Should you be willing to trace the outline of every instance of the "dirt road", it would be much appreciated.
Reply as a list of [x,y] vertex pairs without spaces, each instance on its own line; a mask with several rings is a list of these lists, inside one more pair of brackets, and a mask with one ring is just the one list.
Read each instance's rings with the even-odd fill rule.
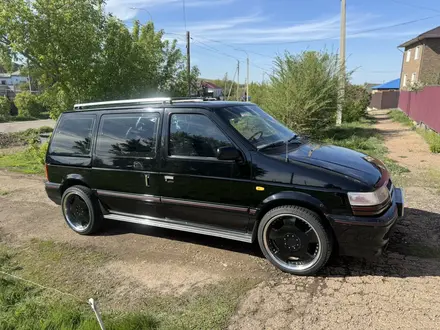
[[440,198],[433,179],[433,188],[411,183],[422,173],[428,173],[437,166],[440,157],[429,154],[426,144],[415,132],[407,130],[379,115],[377,127],[385,136],[387,145],[392,151],[390,155],[412,171],[406,179],[406,218],[398,224],[386,255],[378,260],[370,261],[342,258],[333,261],[316,277],[293,277],[275,270],[261,255],[256,246],[214,238],[166,230],[115,223],[104,234],[88,237],[77,236],[64,224],[60,209],[49,201],[44,193],[42,177],[0,172],[0,243],[20,250],[24,267],[19,272],[81,297],[86,297],[91,293],[100,298],[103,308],[126,309],[139,308],[139,304],[148,295],[179,296],[229,283],[249,283],[250,287],[240,284],[244,291],[237,310],[228,325],[232,329],[439,329],[440,319]]
[[30,128],[39,128],[45,126],[54,127],[55,125],[55,121],[51,119],[45,119],[43,120],[26,121],[20,122],[12,122],[0,123],[0,133],[9,133],[23,131]]

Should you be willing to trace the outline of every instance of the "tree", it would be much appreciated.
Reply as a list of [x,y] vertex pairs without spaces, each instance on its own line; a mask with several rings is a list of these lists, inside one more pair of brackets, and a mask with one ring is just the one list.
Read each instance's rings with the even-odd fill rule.
[[[104,13],[101,8],[103,0],[5,0],[0,3],[0,54],[7,53],[16,58],[25,59],[29,64],[28,68],[33,80],[37,80],[44,93],[41,98],[49,109],[52,118],[57,118],[61,112],[71,109],[75,102],[150,96],[160,94],[182,94],[181,84],[185,69],[184,58],[175,41],[163,40],[164,31],[155,31],[152,21],[144,25],[136,21],[132,32],[118,19]],[[198,69],[193,69],[191,74],[198,75]]]

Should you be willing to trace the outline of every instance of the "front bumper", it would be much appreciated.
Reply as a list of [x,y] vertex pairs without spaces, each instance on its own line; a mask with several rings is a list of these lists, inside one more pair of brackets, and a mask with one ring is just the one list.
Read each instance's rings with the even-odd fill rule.
[[339,247],[339,251],[341,255],[361,257],[367,257],[381,254],[389,242],[389,237],[398,219],[404,215],[404,197],[403,190],[398,188],[394,188],[392,204],[388,210],[382,215],[378,217],[363,217],[349,216],[327,215],[332,225]]

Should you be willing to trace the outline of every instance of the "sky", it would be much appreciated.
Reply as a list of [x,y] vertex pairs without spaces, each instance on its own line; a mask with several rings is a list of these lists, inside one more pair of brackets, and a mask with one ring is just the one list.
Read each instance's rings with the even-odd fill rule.
[[[293,54],[308,50],[325,50],[335,53],[339,51],[340,17],[340,0],[107,0],[106,10],[123,20],[130,27],[136,18],[145,23],[152,18],[156,29],[163,29],[168,39],[177,39],[181,48],[185,53],[185,32],[191,31],[191,64],[199,67],[202,78],[221,79],[227,74],[230,79],[235,75],[238,59],[240,63],[240,82],[244,83],[246,75],[246,58],[248,53],[250,61],[250,81],[262,82],[272,70],[274,57],[287,51]],[[347,0],[347,69],[352,72],[352,82],[357,84],[370,83],[380,83],[399,78],[402,62],[402,53],[397,46],[428,30],[440,25],[440,0]]]

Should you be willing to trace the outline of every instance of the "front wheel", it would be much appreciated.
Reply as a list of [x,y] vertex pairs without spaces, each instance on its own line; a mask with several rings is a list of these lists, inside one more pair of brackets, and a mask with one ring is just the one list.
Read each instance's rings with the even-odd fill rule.
[[331,254],[332,248],[332,237],[324,227],[319,216],[310,210],[302,207],[291,205],[287,205],[274,208],[266,213],[259,224],[258,233],[258,241],[261,249],[266,258],[278,268],[285,272],[297,275],[310,275],[314,274],[326,264]]

